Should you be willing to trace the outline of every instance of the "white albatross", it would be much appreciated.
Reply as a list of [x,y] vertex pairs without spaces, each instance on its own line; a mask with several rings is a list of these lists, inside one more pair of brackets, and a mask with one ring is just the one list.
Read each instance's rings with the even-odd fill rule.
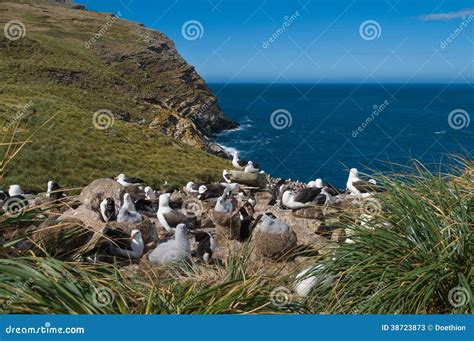
[[134,204],[129,193],[124,194],[123,202],[124,200],[122,207],[121,207],[117,216],[117,221],[120,222],[133,223],[137,223],[141,221],[143,219],[141,214],[137,212]]
[[181,212],[173,209],[169,205],[170,193],[165,193],[160,195],[159,200],[159,208],[157,212],[157,216],[158,220],[163,228],[169,233],[174,233],[176,227],[180,224],[196,224],[196,218],[187,216]]
[[119,247],[115,246],[111,246],[110,249],[111,254],[117,256],[133,259],[137,259],[142,257],[144,249],[144,242],[141,233],[138,229],[131,230],[130,245],[128,249],[123,249]]
[[383,192],[384,190],[376,185],[375,180],[369,182],[362,180],[358,176],[358,171],[356,168],[352,168],[349,173],[348,179],[346,185],[347,189],[351,192],[351,194],[359,198],[371,196],[372,192]]
[[172,262],[176,262],[185,260],[191,254],[191,250],[190,243],[186,235],[187,229],[185,224],[180,224],[176,227],[175,234],[175,238],[160,244],[149,254],[148,258],[150,262],[154,264],[161,265]]

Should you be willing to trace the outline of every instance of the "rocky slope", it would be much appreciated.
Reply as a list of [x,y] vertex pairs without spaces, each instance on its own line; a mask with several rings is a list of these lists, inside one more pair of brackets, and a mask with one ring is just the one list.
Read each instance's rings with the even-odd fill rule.
[[[0,184],[27,178],[34,183],[43,184],[48,174],[54,174],[66,185],[77,186],[86,184],[99,174],[115,175],[123,171],[147,178],[156,183],[163,181],[180,183],[194,177],[217,176],[225,163],[204,153],[211,152],[218,155],[222,152],[209,139],[213,134],[237,126],[222,113],[216,99],[197,72],[180,56],[171,40],[161,33],[120,18],[121,13],[112,14],[92,12],[68,1],[42,1],[0,0],[0,126],[5,134],[1,136],[4,143],[12,138],[17,141],[24,140],[38,128],[42,127],[9,165],[15,168],[6,173],[0,165]],[[94,129],[93,114],[102,110],[114,117],[106,129]],[[0,160],[5,159],[6,148],[0,144]]]
[[[20,20],[25,26],[26,33],[24,39],[32,38],[29,33],[40,31],[65,41],[84,39],[78,42],[83,48],[91,51],[113,75],[109,80],[108,86],[114,88],[114,96],[131,99],[135,112],[115,113],[116,118],[148,125],[170,136],[203,148],[211,135],[226,129],[234,128],[238,125],[226,117],[220,108],[216,99],[197,72],[178,53],[172,41],[161,32],[145,28],[138,24],[120,19],[121,13],[113,14],[98,13],[84,10],[82,5],[77,5],[64,0],[20,4],[16,1],[1,1],[2,24],[7,24],[7,19]],[[95,90],[93,85],[97,77],[84,70],[72,70],[68,68],[68,59],[64,63],[42,70],[36,76],[77,88]],[[53,29],[61,25],[64,29],[58,38]],[[24,13],[30,18],[25,18]]]

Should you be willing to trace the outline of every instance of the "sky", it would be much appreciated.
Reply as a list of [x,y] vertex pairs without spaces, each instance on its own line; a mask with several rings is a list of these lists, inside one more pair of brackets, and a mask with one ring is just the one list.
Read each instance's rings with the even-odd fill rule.
[[474,83],[474,1],[469,0],[194,0],[77,0],[91,10],[120,13],[124,18],[142,23],[147,27],[159,30],[172,39],[181,55],[190,63],[207,82],[235,83],[239,82],[304,83],[360,82],[409,83]]

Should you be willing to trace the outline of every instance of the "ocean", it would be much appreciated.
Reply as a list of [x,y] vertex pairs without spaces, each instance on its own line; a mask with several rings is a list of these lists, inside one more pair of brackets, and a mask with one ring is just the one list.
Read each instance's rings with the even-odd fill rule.
[[264,171],[276,177],[296,179],[305,182],[319,178],[341,187],[345,186],[349,169],[355,167],[366,173],[391,170],[394,164],[407,165],[417,159],[432,169],[442,162],[453,163],[452,155],[472,156],[474,148],[474,123],[469,122],[474,113],[474,86],[457,84],[317,84],[209,84],[226,115],[241,124],[240,129],[225,132],[216,136],[215,141],[228,149],[239,150],[241,158],[258,162]]

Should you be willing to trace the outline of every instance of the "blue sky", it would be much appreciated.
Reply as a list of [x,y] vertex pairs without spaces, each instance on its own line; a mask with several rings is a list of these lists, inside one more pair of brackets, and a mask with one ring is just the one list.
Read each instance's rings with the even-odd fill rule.
[[[114,1],[80,0],[91,10],[121,13],[123,17],[162,31],[174,41],[179,52],[209,82],[367,82],[421,82],[474,83],[474,2],[465,0],[240,0],[120,0]],[[193,40],[186,39],[182,32],[183,25],[191,20],[198,22],[198,38]],[[272,42],[267,41],[273,36],[277,38]],[[366,33],[362,29],[368,25]]]

